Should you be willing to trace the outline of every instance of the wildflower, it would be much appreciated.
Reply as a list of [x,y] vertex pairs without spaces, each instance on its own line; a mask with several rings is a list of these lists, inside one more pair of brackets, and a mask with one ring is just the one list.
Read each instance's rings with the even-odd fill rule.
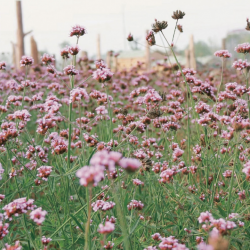
[[68,75],[73,76],[74,75],[78,75],[79,73],[79,71],[75,69],[76,68],[72,65],[69,65],[67,66],[63,69],[65,74]]
[[157,19],[155,19],[155,23],[153,24],[152,25],[152,30],[156,33],[163,30],[163,29],[167,28],[168,24],[167,21],[157,21]]
[[179,11],[181,10],[177,10],[173,12],[172,18],[176,20],[183,19],[184,15],[185,17],[185,12]]
[[3,224],[3,223],[0,219],[0,240],[1,240],[9,233],[8,229],[9,225],[8,223]]
[[114,245],[115,244],[110,241],[107,241],[109,242],[105,245],[104,246],[105,249],[112,249]]
[[74,45],[76,46],[72,46],[68,47],[68,50],[71,55],[77,55],[79,53],[80,49],[78,45]]
[[48,245],[51,240],[52,242],[52,239],[51,238],[47,238],[44,236],[43,235],[41,240],[43,245],[46,246]]
[[213,219],[212,214],[207,211],[206,212],[202,212],[198,218],[199,223],[203,223],[203,222],[207,223],[212,221]]
[[45,52],[41,58],[41,62],[42,60],[43,64],[48,65],[54,62],[52,61],[55,61],[55,59],[53,58],[54,57],[47,54]]
[[111,209],[115,206],[115,203],[111,201],[110,202],[106,202],[102,200],[98,200],[90,205],[92,206],[92,207],[95,212],[99,210],[106,211],[107,211]]
[[33,64],[34,63],[34,59],[32,57],[28,56],[22,56],[21,61],[20,59],[20,63],[21,67],[29,66]]
[[61,55],[63,59],[68,59],[69,57],[69,48],[64,48],[60,51],[60,55]]
[[71,103],[76,101],[80,101],[83,97],[86,102],[90,101],[89,100],[89,95],[88,95],[86,90],[84,88],[80,88],[78,87],[76,88],[71,90],[70,93],[70,100],[69,102]]
[[122,158],[119,162],[119,166],[120,166],[126,170],[126,171],[130,172],[134,172],[140,168],[142,164],[141,163],[139,160],[132,158]]
[[238,193],[240,201],[241,200],[242,200],[246,199],[245,190],[241,191]]
[[127,38],[127,40],[130,41],[128,42],[133,41],[133,37],[130,32]]
[[[114,73],[111,72],[110,69],[106,68],[106,65],[102,62],[98,64],[100,66],[97,70],[93,72],[92,76],[94,77],[92,78],[100,82],[101,83],[103,83],[110,80],[112,77]],[[100,65],[101,63],[101,67]]]
[[179,32],[183,33],[183,26],[179,24],[178,23],[177,28],[179,31]]
[[174,236],[170,236],[166,238],[164,237],[161,238],[161,243],[159,244],[159,248],[162,250],[169,249],[173,249],[178,244],[178,240],[177,239],[176,240]]
[[143,182],[138,179],[133,179],[133,184],[137,186],[142,185],[140,186],[144,186],[144,182]]
[[250,44],[248,43],[242,43],[244,44],[240,44],[235,47],[235,51],[238,53],[242,53],[245,54],[250,53]]
[[5,70],[6,68],[6,63],[4,62],[0,62],[0,70]]
[[19,241],[16,241],[14,246],[8,245],[6,242],[5,246],[6,247],[1,250],[21,250],[22,248]]
[[102,224],[99,225],[98,232],[102,234],[107,234],[113,232],[115,229],[115,225],[112,223],[108,221],[106,221],[104,225]]
[[102,180],[104,179],[104,167],[99,165],[94,165],[96,166],[85,166],[77,171],[76,174],[77,177],[80,178],[80,184],[86,187],[86,186],[90,185],[95,186]]
[[18,119],[24,121],[30,121],[30,117],[31,117],[30,113],[26,110],[21,110],[19,111],[15,111],[13,115],[11,116],[13,117],[9,116],[7,117],[10,119]]
[[34,200],[32,199],[27,200],[25,196],[24,198],[20,198],[15,200],[12,202],[8,204],[3,207],[3,210],[5,210],[4,215],[5,215],[5,219],[9,219],[11,222],[13,214],[14,215],[17,216],[20,214],[27,213],[28,210],[33,210],[35,207],[35,205],[33,205]]
[[101,150],[94,154],[90,161],[90,164],[94,166],[97,165],[101,165],[105,167],[105,168],[111,172],[115,170],[116,165],[120,165],[120,159],[122,158],[122,154],[118,152],[114,152],[114,151],[109,152],[106,150]]
[[41,167],[37,169],[37,170],[39,174],[36,175],[46,181],[48,180],[48,178],[52,171],[52,167],[50,166],[41,166]]
[[0,203],[5,197],[5,195],[1,194],[0,195]]
[[168,168],[168,169],[165,170],[161,172],[160,177],[162,178],[158,181],[160,181],[160,183],[164,183],[168,182],[169,184],[173,179],[173,175],[174,177],[175,171],[173,170]]
[[56,136],[56,138],[52,140],[51,144],[52,150],[52,154],[58,154],[56,155],[63,154],[65,152],[67,152],[68,148],[67,149],[68,145],[68,142],[64,140],[64,138],[58,136],[57,138]]
[[108,113],[108,112],[105,107],[106,106],[99,106],[99,107],[95,109],[97,113],[98,114],[99,114],[103,115]]
[[41,225],[45,219],[45,215],[47,214],[47,211],[42,211],[42,208],[40,207],[34,210],[30,213],[30,217],[37,225]]
[[151,46],[155,45],[156,41],[155,42],[155,37],[153,31],[149,31],[149,32],[146,37],[147,43],[148,41],[149,46]]
[[250,63],[246,62],[248,61],[246,60],[239,59],[239,60],[234,62],[232,66],[234,68],[237,70],[241,71],[242,70],[245,68],[249,70],[250,70]]
[[128,210],[134,209],[141,210],[143,209],[144,205],[141,201],[134,200],[130,200],[132,201],[127,205]]
[[232,56],[229,52],[228,50],[221,50],[217,51],[213,54],[218,57],[229,58]]
[[214,250],[213,246],[209,245],[205,244],[207,243],[202,242],[197,246],[198,250]]
[[73,26],[70,32],[70,37],[74,36],[78,36],[76,37],[80,38],[78,37],[82,36],[87,33],[86,29],[84,27],[79,25],[74,25],[76,26]]
[[157,247],[155,246],[149,246],[146,248],[143,249],[145,250],[157,250]]
[[4,169],[2,168],[2,164],[0,162],[0,180],[2,180],[2,174],[4,173]]
[[161,239],[161,235],[158,233],[156,233],[151,236],[153,240],[158,241],[162,240]]

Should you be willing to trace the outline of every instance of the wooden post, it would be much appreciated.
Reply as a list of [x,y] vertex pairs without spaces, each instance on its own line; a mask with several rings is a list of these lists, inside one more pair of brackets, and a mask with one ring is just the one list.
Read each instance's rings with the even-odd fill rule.
[[97,60],[100,60],[101,58],[101,54],[100,41],[100,34],[98,34],[97,39]]
[[33,36],[30,37],[31,51],[31,55],[34,60],[34,64],[37,65],[39,63],[39,59],[38,54],[37,44]]
[[16,51],[17,51],[16,47],[17,47],[15,43],[11,42],[12,46],[12,64],[16,70],[17,68],[17,62],[18,64],[17,59]]
[[111,68],[111,55],[110,51],[108,51],[106,57],[106,63],[108,68]]
[[[222,40],[222,50],[226,50],[226,40],[224,37]],[[226,68],[226,62],[228,61],[223,59],[222,61],[223,65],[223,68]]]
[[196,62],[194,48],[194,42],[193,35],[191,35],[190,38],[189,48],[190,58],[190,67],[194,69],[195,71],[196,69]]
[[[17,25],[17,49],[16,53],[17,61],[20,62],[22,56],[25,55],[24,38],[27,34],[31,33],[33,31],[30,31],[26,33],[23,32],[23,25],[22,14],[22,10],[21,1],[19,0],[16,1]],[[21,69],[20,64],[20,63],[18,63],[17,68]],[[23,67],[22,69],[24,69]]]
[[[145,61],[147,70],[149,70],[151,65],[150,64],[150,47],[147,41],[146,42],[145,57]],[[146,36],[148,33],[148,29],[146,32]]]
[[[24,45],[23,25],[22,18],[22,10],[21,1],[16,1],[17,20],[17,49],[16,53],[18,61],[20,61],[22,56],[25,54]],[[20,64],[19,65],[18,63],[17,68],[20,68]]]
[[185,56],[186,62],[185,66],[186,68],[190,68],[190,56],[189,49],[186,49],[185,52]]

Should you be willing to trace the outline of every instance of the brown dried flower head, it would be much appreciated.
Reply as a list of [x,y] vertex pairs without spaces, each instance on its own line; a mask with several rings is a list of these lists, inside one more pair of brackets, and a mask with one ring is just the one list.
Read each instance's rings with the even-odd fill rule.
[[247,25],[245,29],[249,31],[250,31],[250,23],[248,17],[247,19],[246,22],[247,20]]
[[168,24],[167,21],[157,21],[157,19],[155,19],[155,23],[153,24],[152,25],[152,30],[156,33],[163,30],[163,29],[167,28]]
[[130,41],[128,42],[133,41],[133,37],[130,32],[127,38],[127,40]]
[[183,32],[183,28],[182,25],[177,25],[177,29],[182,33]]
[[151,31],[147,34],[146,39],[147,41],[150,46],[151,46],[155,45],[156,41],[155,42],[155,37],[153,31]]
[[173,12],[172,18],[176,20],[183,19],[184,15],[185,17],[185,12],[179,11],[181,10],[177,10]]

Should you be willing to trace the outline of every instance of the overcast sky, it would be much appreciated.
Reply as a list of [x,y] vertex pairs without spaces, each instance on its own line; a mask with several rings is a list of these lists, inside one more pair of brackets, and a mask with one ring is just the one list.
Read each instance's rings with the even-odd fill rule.
[[[87,50],[91,56],[96,53],[96,47],[97,34],[100,33],[101,37],[101,50],[103,54],[108,50],[112,50],[116,51],[129,49],[129,44],[125,39],[129,31],[143,43],[145,42],[145,33],[146,29],[150,29],[155,18],[159,20],[165,20],[169,22],[169,26],[165,31],[167,37],[171,38],[174,28],[175,22],[171,17],[173,11],[179,9],[185,12],[186,16],[180,22],[183,26],[184,32],[178,39],[178,47],[183,48],[188,42],[190,34],[193,34],[195,41],[202,40],[208,42],[210,39],[220,44],[221,39],[226,35],[228,31],[239,29],[244,29],[246,25],[246,18],[250,16],[250,0],[143,0],[22,0],[24,31],[33,30],[33,34],[38,44],[39,50],[46,50],[50,53],[58,54],[60,49],[59,44],[67,40],[71,44],[75,44],[75,38],[69,38],[69,31],[73,25],[78,24],[85,26],[88,32],[88,34],[81,38],[79,43],[81,50]],[[11,41],[16,42],[16,11],[15,0],[0,0],[1,5],[0,12],[0,52],[11,52]],[[29,36],[25,37],[26,45],[26,54],[30,54],[29,40]],[[157,43],[161,45],[161,40],[157,36]]]

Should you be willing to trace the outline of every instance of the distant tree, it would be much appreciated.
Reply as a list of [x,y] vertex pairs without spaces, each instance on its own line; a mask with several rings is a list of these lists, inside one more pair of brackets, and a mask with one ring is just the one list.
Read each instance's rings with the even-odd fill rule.
[[60,48],[62,49],[66,47],[67,46],[69,46],[70,42],[66,41],[63,41],[63,42],[59,44]]
[[211,49],[207,43],[203,41],[198,41],[197,43],[196,41],[194,48],[195,46],[195,56],[197,57],[201,57],[211,55],[214,53],[211,50]]

